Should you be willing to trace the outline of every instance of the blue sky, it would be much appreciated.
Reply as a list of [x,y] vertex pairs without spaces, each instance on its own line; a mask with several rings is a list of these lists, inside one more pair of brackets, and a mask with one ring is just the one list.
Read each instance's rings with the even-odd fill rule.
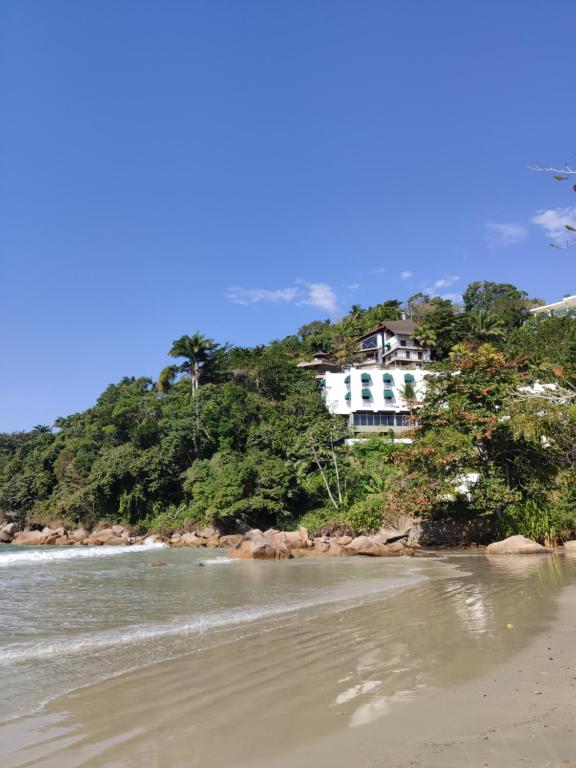
[[198,330],[219,340],[251,345],[286,335],[312,319],[338,315],[353,303],[366,305],[420,291],[456,296],[474,279],[509,281],[547,301],[576,290],[576,250],[553,250],[547,245],[561,222],[574,220],[576,198],[569,188],[527,168],[538,161],[557,164],[575,161],[574,51],[566,36],[576,21],[573,0],[390,2],[383,0],[186,0],[102,0],[98,2],[5,0],[0,8],[2,120],[0,124],[0,273],[2,345],[0,359],[0,431],[23,429],[90,406],[106,385],[126,375],[157,375],[173,338]]

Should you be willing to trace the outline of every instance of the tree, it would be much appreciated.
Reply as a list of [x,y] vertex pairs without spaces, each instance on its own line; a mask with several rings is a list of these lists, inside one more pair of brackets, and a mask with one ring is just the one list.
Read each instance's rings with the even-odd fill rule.
[[[189,336],[185,335],[174,341],[172,346],[168,353],[171,357],[178,358],[185,358],[185,362],[180,365],[178,369],[181,372],[190,380],[192,396],[196,394],[198,388],[203,366],[209,361],[212,354],[218,346],[211,340],[198,333],[193,334],[195,335]],[[164,369],[163,373],[168,369]]]
[[466,324],[468,332],[468,338],[473,342],[479,345],[501,339],[505,336],[505,331],[503,323],[494,312],[480,307],[476,307],[466,315]]

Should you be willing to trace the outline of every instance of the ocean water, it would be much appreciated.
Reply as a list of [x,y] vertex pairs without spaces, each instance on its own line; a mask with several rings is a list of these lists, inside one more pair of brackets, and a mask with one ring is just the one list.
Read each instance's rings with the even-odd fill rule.
[[[315,558],[285,561],[229,560],[221,550],[164,549],[160,546],[93,548],[21,548],[0,546],[0,764],[2,768],[83,766],[173,768],[196,765],[249,765],[253,756],[265,757],[292,746],[295,740],[362,726],[431,687],[456,684],[525,645],[551,621],[562,585],[573,582],[576,561],[561,557],[497,558],[470,555],[435,558]],[[151,567],[152,560],[166,560],[166,567]]]

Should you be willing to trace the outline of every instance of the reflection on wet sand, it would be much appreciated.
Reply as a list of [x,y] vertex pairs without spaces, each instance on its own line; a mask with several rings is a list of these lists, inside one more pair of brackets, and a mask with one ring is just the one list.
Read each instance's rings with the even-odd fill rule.
[[165,662],[76,691],[53,701],[43,713],[18,724],[15,730],[0,729],[0,738],[15,747],[3,768],[29,765],[64,768],[75,765],[136,767],[249,765],[251,760],[277,754],[313,738],[328,735],[344,727],[357,727],[382,717],[426,689],[455,685],[488,670],[492,665],[527,645],[553,618],[556,608],[555,599],[563,585],[574,579],[574,560],[554,555],[544,557],[458,557],[430,565],[427,581],[390,597],[376,597],[367,605],[327,614],[319,622],[313,611],[302,611],[298,621],[169,662]]

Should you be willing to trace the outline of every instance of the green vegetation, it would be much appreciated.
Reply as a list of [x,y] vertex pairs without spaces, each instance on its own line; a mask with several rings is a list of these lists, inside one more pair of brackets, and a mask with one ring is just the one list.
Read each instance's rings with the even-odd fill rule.
[[[406,513],[440,517],[490,515],[501,533],[521,532],[547,542],[572,534],[576,521],[576,318],[566,317],[535,321],[528,312],[537,302],[511,284],[472,283],[465,292],[462,307],[447,299],[416,294],[403,307],[394,299],[367,309],[355,305],[340,322],[314,321],[283,340],[255,348],[224,347],[199,334],[177,338],[167,352],[176,361],[164,368],[156,382],[146,378],[125,378],[105,390],[91,409],[57,420],[53,428],[39,426],[27,433],[0,434],[0,513],[31,525],[60,522],[71,525],[120,520],[143,530],[169,530],[216,522],[224,531],[246,526],[290,528],[303,523],[313,529],[336,524],[366,534]],[[328,415],[313,375],[295,365],[322,348],[343,365],[358,362],[357,337],[387,319],[398,319],[403,311],[417,322],[417,338],[433,347],[434,362],[424,406],[418,410],[419,425],[412,445],[400,445],[383,436],[346,447],[347,428],[342,419]],[[556,385],[535,394],[521,389],[537,381]],[[414,399],[413,385],[406,385],[405,397]]]

